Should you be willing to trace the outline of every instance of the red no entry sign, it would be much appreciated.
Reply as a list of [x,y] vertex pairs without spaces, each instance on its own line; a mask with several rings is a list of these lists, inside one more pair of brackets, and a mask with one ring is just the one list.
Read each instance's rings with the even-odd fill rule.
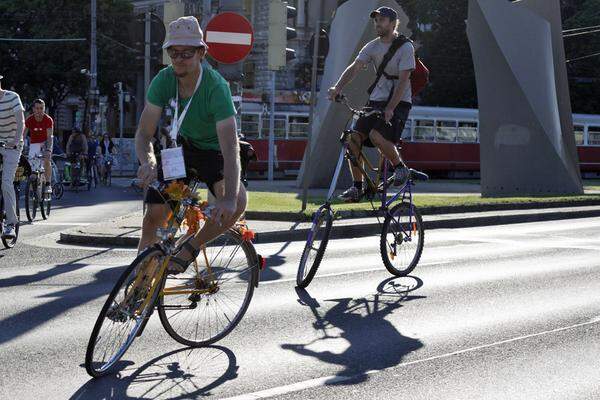
[[216,61],[226,64],[232,64],[242,61],[250,53],[253,43],[253,30],[251,24],[244,16],[231,12],[224,12],[213,17],[206,26],[206,42],[209,48],[208,52]]

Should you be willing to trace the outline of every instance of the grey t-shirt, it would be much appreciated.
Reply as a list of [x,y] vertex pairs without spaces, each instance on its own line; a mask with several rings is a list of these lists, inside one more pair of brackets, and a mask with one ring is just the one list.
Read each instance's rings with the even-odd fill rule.
[[[412,43],[408,42],[401,46],[387,64],[385,71],[388,75],[398,76],[400,71],[415,70],[415,51]],[[392,43],[383,43],[379,37],[364,45],[356,59],[363,62],[372,64],[376,71]],[[398,80],[393,81],[388,79],[383,74],[381,78],[371,94],[369,99],[373,101],[388,101],[391,89],[398,84]],[[409,84],[400,101],[412,103],[412,92],[410,84]]]

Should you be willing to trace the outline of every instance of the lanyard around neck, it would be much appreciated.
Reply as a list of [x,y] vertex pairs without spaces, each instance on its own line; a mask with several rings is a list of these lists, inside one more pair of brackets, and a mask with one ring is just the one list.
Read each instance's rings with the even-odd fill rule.
[[195,87],[194,91],[188,102],[185,107],[181,115],[179,117],[179,104],[178,83],[176,83],[176,91],[175,112],[172,126],[171,135],[173,139],[176,139],[177,135],[189,108],[194,96],[196,93],[201,82],[203,73],[203,69],[200,65],[200,71]]

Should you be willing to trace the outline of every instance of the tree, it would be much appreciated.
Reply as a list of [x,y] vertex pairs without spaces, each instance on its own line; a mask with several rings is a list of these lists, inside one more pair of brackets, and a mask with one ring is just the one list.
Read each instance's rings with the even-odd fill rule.
[[[89,69],[90,57],[90,0],[1,0],[0,7],[0,38],[28,39],[33,38],[85,38],[87,41],[53,42],[14,42],[0,41],[0,63],[6,84],[18,91],[27,104],[37,97],[41,97],[45,99],[50,109],[53,109],[70,94],[85,96],[89,86],[88,77],[81,73],[81,69]],[[132,66],[135,55],[116,42],[128,45],[129,39],[126,26],[133,18],[132,4],[125,0],[98,0],[97,16],[98,76],[98,85],[102,94],[114,94],[113,84],[117,81],[133,81]]]

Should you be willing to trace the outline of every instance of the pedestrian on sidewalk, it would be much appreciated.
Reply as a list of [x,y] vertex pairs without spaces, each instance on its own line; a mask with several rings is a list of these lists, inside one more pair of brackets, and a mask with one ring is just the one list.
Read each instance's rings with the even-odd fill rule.
[[0,74],[0,141],[6,146],[0,149],[0,153],[3,157],[2,180],[2,193],[4,201],[4,209],[6,213],[6,223],[1,236],[7,239],[13,239],[16,235],[16,225],[18,222],[16,211],[17,200],[13,183],[23,147],[24,141],[23,135],[25,126],[24,115],[24,109],[19,96],[16,92],[2,89],[2,82],[3,76]]
[[[173,63],[161,70],[153,79],[148,89],[146,102],[135,138],[136,151],[140,164],[138,175],[145,187],[156,180],[164,180],[161,165],[157,164],[152,142],[164,107],[172,108],[173,120],[170,131],[171,138],[175,140],[178,147],[169,150],[169,155],[183,161],[185,165],[185,173],[189,178],[192,169],[196,170],[198,179],[206,184],[216,199],[215,207],[209,220],[191,239],[181,246],[181,250],[173,257],[169,273],[183,272],[197,256],[201,245],[223,233],[235,223],[246,207],[246,191],[240,181],[240,158],[235,116],[236,113],[227,81],[207,63],[202,63],[207,51],[207,46],[203,39],[203,34],[196,17],[186,15],[170,23],[166,40],[163,46]],[[142,235],[139,245],[139,251],[157,241],[156,232],[167,221],[170,210],[163,195],[150,186],[146,194],[145,201],[148,205],[142,222]]]
[[[35,99],[32,108],[32,113],[25,121],[25,137],[29,136],[29,151],[28,156],[30,160],[34,160],[35,156],[39,154],[43,155],[43,163],[46,181],[44,189],[45,193],[52,193],[51,178],[52,180],[51,160],[51,156],[53,148],[53,135],[54,125],[53,120],[49,115],[45,113],[45,102],[41,99]],[[38,163],[39,159],[33,162]]]
[[[376,115],[361,118],[356,122],[355,132],[351,134],[349,144],[350,150],[358,160],[362,146],[375,147],[393,164],[394,185],[399,186],[405,183],[409,175],[409,170],[404,163],[396,147],[399,141],[412,105],[412,93],[410,81],[411,72],[416,68],[415,50],[411,41],[398,32],[399,25],[398,14],[393,8],[381,7],[371,12],[370,17],[373,20],[378,37],[365,45],[351,65],[346,68],[335,85],[328,90],[330,100],[334,100],[355,77],[371,63],[377,71],[377,78],[368,90],[369,100],[366,106],[367,110],[380,109],[384,117]],[[359,202],[363,194],[363,177],[360,169],[349,160],[349,166],[354,184],[339,197],[349,202]]]

